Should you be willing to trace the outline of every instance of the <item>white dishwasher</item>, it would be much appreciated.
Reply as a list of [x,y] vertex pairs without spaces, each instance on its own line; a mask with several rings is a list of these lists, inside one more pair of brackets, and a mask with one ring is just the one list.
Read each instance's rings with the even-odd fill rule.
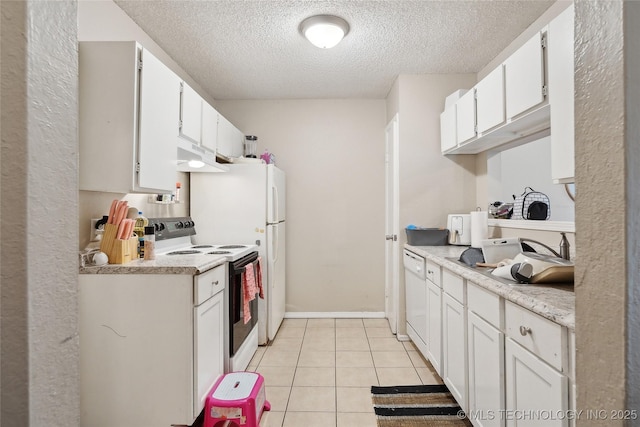
[[403,255],[403,262],[405,270],[406,321],[408,335],[423,354],[427,354],[427,288],[425,268],[426,262],[424,258],[416,254],[405,249]]

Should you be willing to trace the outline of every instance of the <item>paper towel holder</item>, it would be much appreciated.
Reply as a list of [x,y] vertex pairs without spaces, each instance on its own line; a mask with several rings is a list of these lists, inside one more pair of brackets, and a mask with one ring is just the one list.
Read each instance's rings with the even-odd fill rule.
[[477,207],[475,211],[471,212],[470,213],[471,243],[471,247],[480,248],[481,246],[481,241],[488,238],[488,211],[482,211],[480,207]]

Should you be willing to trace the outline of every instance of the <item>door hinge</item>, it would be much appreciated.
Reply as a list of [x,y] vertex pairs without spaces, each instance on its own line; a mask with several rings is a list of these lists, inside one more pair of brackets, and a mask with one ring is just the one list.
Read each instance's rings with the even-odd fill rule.
[[138,61],[138,70],[142,70],[143,66],[143,63],[142,58],[139,58]]
[[140,162],[136,162],[135,170],[137,174],[138,173],[140,172]]
[[547,85],[543,85],[542,88],[542,93],[543,97],[547,96],[548,94],[548,90]]
[[181,130],[183,126],[183,122],[184,121],[180,120],[179,121],[178,127],[180,131]]
[[541,37],[541,46],[543,49],[547,47],[547,33],[543,33]]
[[395,234],[391,235],[387,235],[385,236],[385,240],[388,240],[397,241],[397,235]]

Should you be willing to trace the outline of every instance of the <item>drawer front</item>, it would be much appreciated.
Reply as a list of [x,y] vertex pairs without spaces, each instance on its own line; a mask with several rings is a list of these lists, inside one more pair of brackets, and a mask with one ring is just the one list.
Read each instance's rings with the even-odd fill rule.
[[425,271],[425,259],[418,255],[404,249],[403,262],[405,269],[418,277],[423,280],[426,278]]
[[426,263],[426,278],[438,287],[442,287],[441,282],[441,268],[439,265],[427,260]]
[[467,284],[467,303],[468,309],[474,312],[495,327],[502,330],[503,328],[503,310],[501,310],[501,297],[486,290],[473,283],[469,282]]
[[196,275],[194,279],[194,304],[199,305],[214,295],[223,290],[224,290],[226,282],[226,265],[222,265],[211,270],[209,270],[199,275]]
[[464,279],[458,276],[446,269],[442,269],[442,278],[443,290],[459,302],[464,305]]
[[565,328],[542,317],[522,307],[507,301],[505,304],[505,327],[506,335],[542,359],[561,372],[566,372],[567,360],[567,332]]

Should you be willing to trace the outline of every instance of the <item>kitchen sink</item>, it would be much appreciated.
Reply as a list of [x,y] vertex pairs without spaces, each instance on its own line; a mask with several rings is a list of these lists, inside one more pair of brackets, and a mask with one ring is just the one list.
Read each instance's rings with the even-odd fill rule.
[[[453,262],[470,270],[483,275],[496,281],[512,286],[528,286],[543,285],[547,287],[551,286],[561,288],[565,290],[572,290],[573,286],[573,282],[540,283],[519,283],[491,274],[494,268],[488,267],[473,267],[461,261],[457,258],[451,257],[446,257],[447,260]],[[559,266],[566,265],[566,260],[564,264],[561,259],[558,263]]]
[[473,267],[459,260],[459,258],[451,257],[446,257],[447,260],[455,263],[477,273],[479,273],[487,277],[500,282],[511,286],[516,285],[522,285],[514,281],[512,281],[490,274],[495,268],[487,267]]

